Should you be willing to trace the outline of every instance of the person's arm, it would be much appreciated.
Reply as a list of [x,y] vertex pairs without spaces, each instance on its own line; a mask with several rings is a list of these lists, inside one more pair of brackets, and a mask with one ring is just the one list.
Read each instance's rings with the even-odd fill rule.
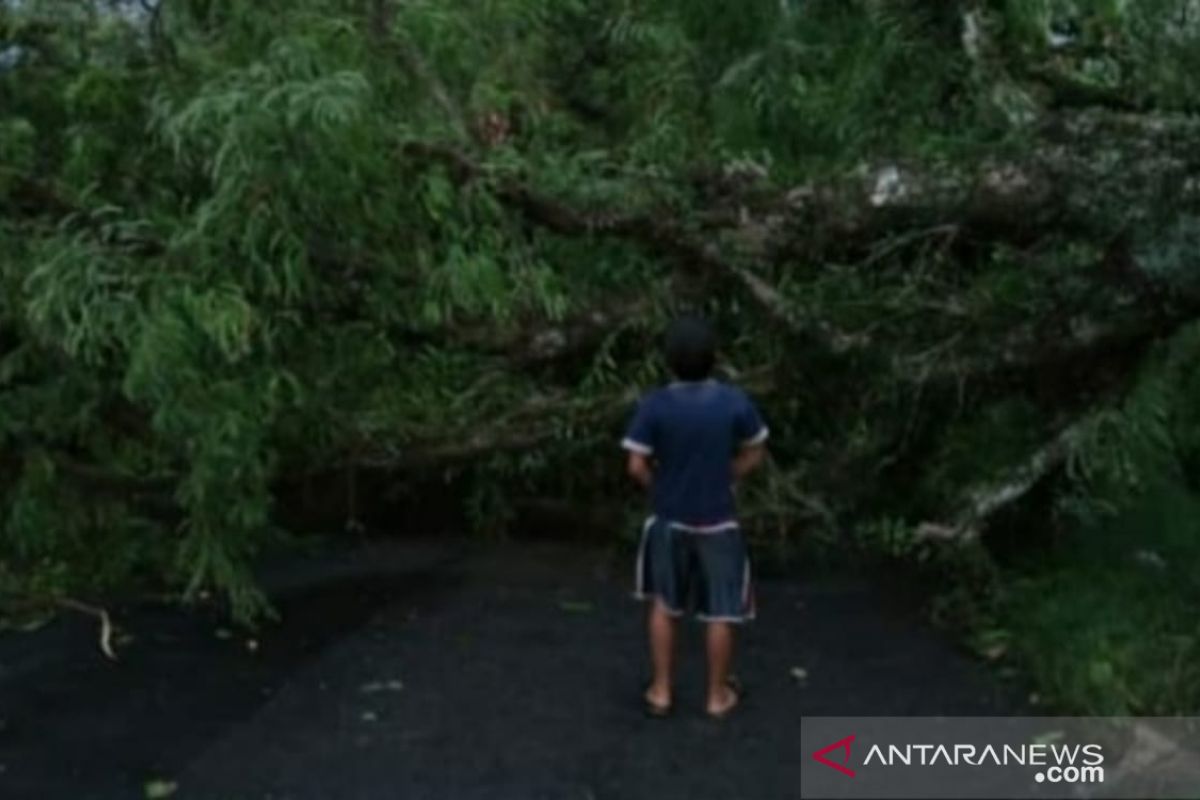
[[755,470],[763,463],[766,453],[766,446],[762,443],[742,447],[734,458],[732,468],[734,480],[740,480],[747,476]]
[[653,469],[652,460],[656,438],[654,406],[648,397],[640,403],[620,445],[627,451],[626,471],[628,475],[643,488],[650,488],[653,478]]
[[762,464],[766,455],[765,443],[769,434],[768,429],[757,409],[749,397],[742,393],[740,397],[740,402],[734,420],[734,431],[738,441],[738,449],[733,459],[732,468],[733,477],[735,481],[745,478]]
[[648,489],[651,487],[653,480],[653,469],[649,457],[641,453],[631,451],[628,455],[627,462],[627,472],[630,477],[642,487]]

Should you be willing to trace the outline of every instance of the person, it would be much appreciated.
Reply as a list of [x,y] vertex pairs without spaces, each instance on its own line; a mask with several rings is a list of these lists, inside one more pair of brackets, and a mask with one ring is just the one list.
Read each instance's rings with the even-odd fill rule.
[[706,626],[708,671],[706,713],[718,720],[729,715],[744,697],[744,690],[731,672],[734,644],[734,625],[753,619],[755,610],[748,549],[735,513],[734,484],[755,470],[763,461],[768,430],[753,402],[743,390],[712,378],[718,344],[712,327],[700,317],[683,317],[671,323],[664,338],[665,359],[676,380],[642,397],[621,443],[627,454],[627,472],[651,494],[652,513],[643,526],[636,564],[636,596],[649,602],[648,629],[653,677],[643,695],[646,713],[655,717],[669,716],[673,705],[672,684],[676,619],[691,610]]

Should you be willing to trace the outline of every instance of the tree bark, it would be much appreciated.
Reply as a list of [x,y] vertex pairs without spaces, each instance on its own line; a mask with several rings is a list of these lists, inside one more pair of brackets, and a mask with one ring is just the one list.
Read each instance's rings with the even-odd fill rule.
[[925,522],[918,526],[915,537],[919,540],[949,541],[969,544],[978,540],[986,523],[997,514],[1023,498],[1043,480],[1064,466],[1089,421],[1085,418],[1066,427],[1048,443],[1034,452],[1026,461],[1016,466],[994,481],[968,489],[957,511],[951,514],[947,522]]

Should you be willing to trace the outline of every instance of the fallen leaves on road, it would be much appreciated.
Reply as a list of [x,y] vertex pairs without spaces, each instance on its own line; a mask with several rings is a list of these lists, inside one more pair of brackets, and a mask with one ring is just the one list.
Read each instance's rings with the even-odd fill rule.
[[589,613],[594,610],[593,604],[585,601],[562,601],[558,604],[560,609],[569,613]]
[[163,780],[153,780],[145,783],[144,788],[144,795],[147,800],[162,800],[171,796],[177,791],[178,785],[176,782]]
[[996,628],[981,631],[974,636],[973,647],[978,656],[990,662],[1000,661],[1007,655],[1012,636],[1010,632],[1004,629]]
[[997,643],[982,649],[981,654],[987,661],[996,661],[1001,659],[1007,654],[1008,650],[1007,644],[1001,643]]
[[360,688],[361,692],[369,694],[386,691],[400,691],[404,689],[402,681],[395,679],[384,681],[375,681],[363,684]]

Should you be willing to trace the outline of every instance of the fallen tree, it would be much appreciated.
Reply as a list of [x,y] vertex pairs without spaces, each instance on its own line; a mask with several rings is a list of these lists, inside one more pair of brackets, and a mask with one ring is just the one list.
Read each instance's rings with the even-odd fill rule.
[[[889,514],[970,536],[1068,462],[1076,441],[1059,433],[1120,403],[1164,343],[1184,336],[1200,312],[1189,271],[1200,224],[1200,124],[1155,87],[1134,103],[1037,102],[997,114],[997,85],[1021,88],[1027,75],[1005,63],[1023,52],[979,3],[941,11],[844,0],[727,19],[724,8],[653,3],[637,10],[600,0],[552,10],[517,1],[437,14],[420,4],[305,0],[302,14],[177,4],[156,8],[149,39],[129,19],[99,26],[78,15],[53,16],[37,3],[5,13],[0,39],[38,44],[0,71],[0,201],[7,212],[0,224],[0,559],[48,565],[45,580],[98,592],[140,569],[193,592],[217,584],[250,616],[260,606],[247,588],[247,566],[268,534],[278,485],[369,472],[391,486],[446,475],[471,509],[541,493],[606,504],[621,496],[610,447],[640,390],[664,378],[653,347],[663,321],[684,309],[710,314],[725,337],[722,372],[762,395],[781,469],[748,503],[834,530]],[[945,469],[963,428],[984,441],[968,469]],[[946,34],[965,8],[964,39]]]

